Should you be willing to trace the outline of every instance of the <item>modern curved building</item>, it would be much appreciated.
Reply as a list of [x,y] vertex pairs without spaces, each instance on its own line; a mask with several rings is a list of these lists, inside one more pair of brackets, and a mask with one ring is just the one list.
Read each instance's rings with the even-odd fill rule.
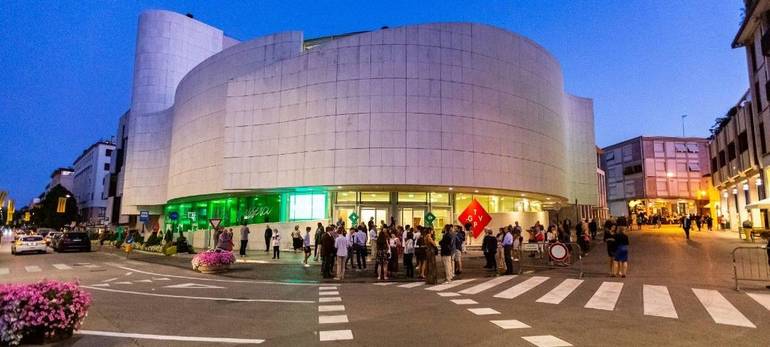
[[305,40],[302,32],[282,32],[241,42],[224,35],[223,31],[183,15],[165,11],[147,11],[140,16],[135,62],[132,105],[126,120],[125,168],[118,178],[122,189],[121,214],[134,216],[145,210],[163,225],[176,225],[186,230],[207,227],[209,218],[223,218],[223,225],[254,224],[312,224],[359,216],[358,221],[395,219],[401,224],[425,223],[424,216],[431,211],[439,224],[452,223],[474,197],[493,216],[491,226],[548,221],[548,211],[570,204],[596,205],[597,191],[593,101],[564,93],[562,71],[557,60],[538,44],[522,36],[492,26],[467,23],[437,23],[414,25]]

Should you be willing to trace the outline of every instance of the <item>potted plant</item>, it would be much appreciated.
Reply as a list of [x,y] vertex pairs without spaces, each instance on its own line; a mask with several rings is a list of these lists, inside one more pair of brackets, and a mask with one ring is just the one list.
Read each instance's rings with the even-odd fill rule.
[[191,262],[193,269],[203,273],[216,273],[223,272],[229,269],[230,264],[234,263],[236,259],[232,252],[218,249],[215,250],[199,253],[194,256]]
[[91,301],[90,295],[79,287],[78,282],[68,282],[45,280],[40,282],[31,284],[10,284],[0,285],[0,345],[37,344],[47,343],[69,338],[75,330],[79,328],[87,314]]

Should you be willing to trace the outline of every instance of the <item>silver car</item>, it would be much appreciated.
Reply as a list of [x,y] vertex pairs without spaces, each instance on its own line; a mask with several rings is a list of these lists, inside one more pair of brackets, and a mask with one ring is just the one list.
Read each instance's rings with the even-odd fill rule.
[[43,237],[39,235],[20,235],[13,243],[11,247],[11,254],[16,255],[28,252],[42,253],[46,253],[47,248],[46,243]]

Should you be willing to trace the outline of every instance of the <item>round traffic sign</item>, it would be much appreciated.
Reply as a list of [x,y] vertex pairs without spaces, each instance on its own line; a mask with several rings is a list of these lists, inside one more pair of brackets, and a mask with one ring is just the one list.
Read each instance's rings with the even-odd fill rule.
[[560,243],[553,243],[549,248],[549,255],[552,259],[557,261],[561,261],[567,258],[569,254],[567,248],[564,244]]

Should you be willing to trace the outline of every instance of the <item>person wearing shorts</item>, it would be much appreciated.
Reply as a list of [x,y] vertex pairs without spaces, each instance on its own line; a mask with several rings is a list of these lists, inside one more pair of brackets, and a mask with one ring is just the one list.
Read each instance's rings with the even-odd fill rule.
[[628,237],[625,232],[625,226],[620,226],[620,224],[617,228],[615,238],[615,246],[616,246],[614,255],[615,265],[615,275],[621,277],[626,277],[628,270],[628,253],[629,241]]

